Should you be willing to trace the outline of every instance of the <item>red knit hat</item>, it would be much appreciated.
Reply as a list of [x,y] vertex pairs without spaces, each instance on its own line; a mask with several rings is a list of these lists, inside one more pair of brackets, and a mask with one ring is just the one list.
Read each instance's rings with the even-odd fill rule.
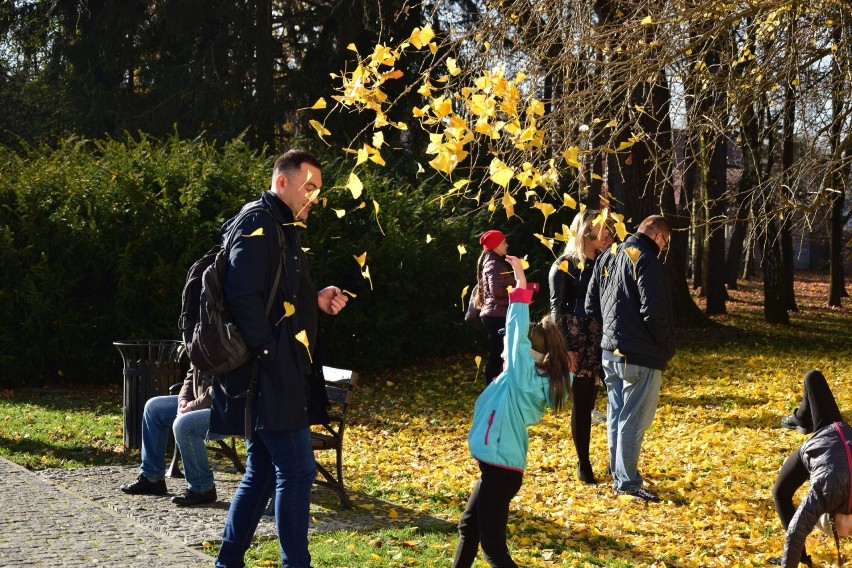
[[500,230],[489,230],[482,234],[479,241],[483,248],[483,250],[492,250],[501,244],[505,240],[505,236]]

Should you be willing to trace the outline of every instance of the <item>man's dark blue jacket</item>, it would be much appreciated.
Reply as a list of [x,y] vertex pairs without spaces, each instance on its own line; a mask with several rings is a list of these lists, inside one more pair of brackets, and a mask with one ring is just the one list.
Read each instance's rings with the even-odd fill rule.
[[[617,350],[625,357],[627,363],[664,371],[675,350],[673,315],[663,267],[657,256],[660,250],[656,243],[645,234],[637,233],[629,237],[619,245],[615,254],[608,250],[597,259],[588,289],[585,304],[587,314],[602,324],[603,336],[601,345],[605,359]],[[631,247],[637,249],[640,255],[635,265],[625,250]]]
[[[321,364],[315,355],[312,366],[306,356],[306,347],[294,337],[307,327],[310,348],[316,347],[317,293],[312,272],[302,248],[292,212],[272,192],[265,192],[259,200],[246,204],[242,210],[259,205],[268,209],[271,214],[256,212],[245,217],[235,231],[224,288],[226,307],[251,352],[255,354],[259,363],[258,391],[253,403],[255,429],[282,431],[303,428],[309,425],[308,380],[317,381],[322,385]],[[226,375],[226,381],[247,385],[254,365],[252,361]],[[282,253],[284,257],[282,273],[269,316],[265,311]],[[285,247],[281,251],[275,223],[282,225]],[[295,307],[295,313],[285,318],[285,301]],[[236,217],[223,225],[223,234],[227,234]]]

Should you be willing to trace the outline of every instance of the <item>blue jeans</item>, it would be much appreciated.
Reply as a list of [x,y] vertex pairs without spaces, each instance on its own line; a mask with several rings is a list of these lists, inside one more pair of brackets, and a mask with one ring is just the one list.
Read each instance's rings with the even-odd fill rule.
[[275,496],[275,517],[283,568],[310,568],[311,558],[308,549],[308,532],[311,489],[315,478],[316,465],[310,439],[310,429],[306,427],[298,430],[274,432],[256,429],[247,445],[246,471],[231,503],[223,534],[221,547],[215,564],[216,568],[243,568],[244,556],[250,545],[259,521],[273,492]]
[[653,421],[659,401],[661,382],[661,371],[636,365],[603,360],[603,367],[608,395],[608,413],[607,420],[610,470],[615,481],[615,489],[622,492],[632,492],[641,488],[644,481],[638,471],[638,460],[645,432]]
[[[209,464],[205,442],[210,422],[210,409],[202,409],[178,415],[178,396],[160,396],[147,400],[144,409],[142,427],[141,473],[149,479],[156,481],[165,479],[165,457],[169,428],[173,429],[176,441],[182,456],[187,484],[190,491],[201,492],[214,488],[214,476]],[[211,439],[220,439],[216,435],[211,435]]]

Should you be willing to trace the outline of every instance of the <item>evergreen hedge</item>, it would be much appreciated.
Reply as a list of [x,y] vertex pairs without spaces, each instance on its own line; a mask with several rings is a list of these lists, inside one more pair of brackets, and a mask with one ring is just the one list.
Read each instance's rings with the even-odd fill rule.
[[[221,224],[268,187],[273,157],[252,151],[239,139],[219,147],[203,141],[172,138],[161,142],[142,135],[136,138],[98,140],[66,139],[55,148],[31,148],[15,151],[0,146],[0,380],[1,386],[117,383],[121,378],[121,359],[112,342],[125,339],[176,338],[180,296],[188,266],[219,240]],[[439,210],[429,178],[404,174],[412,164],[397,164],[381,170],[381,175],[361,174],[365,187],[364,209],[342,189],[352,164],[329,160],[323,174],[328,206],[312,210],[306,242],[319,285],[336,284],[356,294],[340,318],[323,317],[325,362],[363,370],[405,364],[421,358],[468,351],[483,341],[463,324],[460,291],[472,281],[478,249],[476,237],[489,223],[485,212]],[[363,277],[354,256],[366,252],[373,286]],[[460,258],[454,249],[464,243],[470,253]],[[339,219],[332,209],[345,207],[349,212]],[[381,204],[377,223],[372,199]]]

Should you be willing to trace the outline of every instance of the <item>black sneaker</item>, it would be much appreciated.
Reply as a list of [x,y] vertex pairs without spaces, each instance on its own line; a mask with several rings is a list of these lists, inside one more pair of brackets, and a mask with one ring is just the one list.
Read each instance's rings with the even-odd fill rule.
[[164,480],[152,481],[143,474],[140,473],[136,481],[130,484],[125,484],[120,486],[120,490],[128,494],[139,495],[165,495],[167,492],[166,484]]
[[657,503],[661,501],[661,500],[656,494],[651,491],[644,488],[640,488],[633,491],[628,492],[624,491],[618,491],[618,495],[628,495],[638,499],[644,500],[645,502],[652,503]]
[[790,429],[794,429],[803,434],[807,434],[812,432],[813,430],[801,420],[796,416],[795,410],[794,413],[784,417],[780,420],[781,424],[785,427]]
[[171,502],[179,506],[190,506],[215,502],[217,498],[216,490],[214,486],[210,490],[202,492],[195,492],[188,489],[183,495],[176,495],[171,498]]
[[592,467],[590,462],[584,462],[580,461],[582,462],[578,462],[577,473],[577,478],[582,482],[588,485],[593,485],[598,483],[594,475]]

